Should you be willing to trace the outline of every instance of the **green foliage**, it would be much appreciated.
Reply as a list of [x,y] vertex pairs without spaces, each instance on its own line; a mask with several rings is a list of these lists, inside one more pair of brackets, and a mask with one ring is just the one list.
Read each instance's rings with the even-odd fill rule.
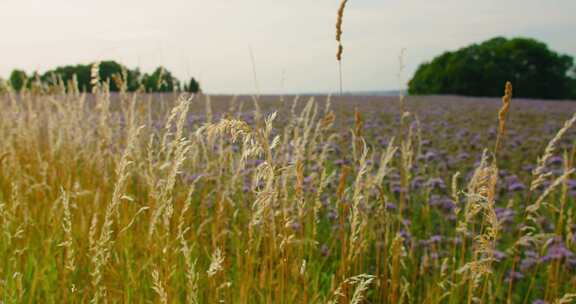
[[26,83],[28,78],[25,72],[21,70],[13,70],[9,78],[10,83],[13,89],[17,91],[19,91],[23,88]]
[[572,99],[576,99],[576,66],[572,69],[571,73],[570,77],[571,77],[570,81],[571,85],[570,86],[571,90],[570,97]]
[[145,74],[142,78],[142,82],[147,92],[171,92],[180,89],[180,85],[179,80],[172,76],[171,72],[163,67],[159,67],[151,74]]
[[[99,67],[99,74],[101,81],[108,83],[110,91],[115,92],[119,91],[118,83],[114,79],[114,75],[121,76],[126,83],[127,90],[131,92],[138,90],[141,86],[148,92],[168,92],[179,91],[182,89],[179,80],[172,75],[172,73],[163,67],[158,67],[152,74],[142,74],[139,69],[130,69],[120,63],[113,61],[101,61]],[[88,92],[92,90],[91,81],[91,68],[92,64],[79,64],[58,67],[52,70],[47,71],[41,75],[35,72],[32,76],[28,77],[24,71],[18,70],[14,70],[10,77],[10,82],[12,86],[16,91],[20,91],[27,82],[26,79],[37,79],[42,83],[46,85],[51,85],[56,84],[60,80],[67,85],[76,77],[77,84],[79,89],[84,92]],[[189,84],[184,86],[186,92],[199,92],[199,84],[192,78]]]
[[[56,69],[48,71],[40,77],[43,83],[53,84],[60,79],[65,83],[67,83],[72,80],[75,74],[78,86],[81,91],[90,91],[92,87],[90,82],[91,80],[91,68],[92,64],[80,65],[57,67]],[[110,87],[110,91],[116,92],[119,91],[118,85],[113,79],[113,75],[122,75],[126,72],[127,82],[127,87],[129,91],[135,91],[139,86],[139,80],[140,74],[139,69],[131,70],[120,64],[114,61],[102,61],[99,66],[99,75],[101,80],[109,83]]]
[[189,83],[185,84],[183,90],[187,92],[193,93],[197,93],[201,91],[200,85],[198,81],[194,78],[193,77],[187,82]]
[[551,50],[543,43],[533,39],[523,38],[506,39],[501,37],[497,37],[481,43],[472,45],[453,52],[447,52],[420,66],[409,83],[409,93],[417,95],[422,94],[451,94],[477,96],[501,96],[501,86],[508,80],[514,84],[515,96],[533,98],[556,99],[569,98],[573,89],[573,79],[567,75],[574,63],[573,58],[567,55],[559,54]]

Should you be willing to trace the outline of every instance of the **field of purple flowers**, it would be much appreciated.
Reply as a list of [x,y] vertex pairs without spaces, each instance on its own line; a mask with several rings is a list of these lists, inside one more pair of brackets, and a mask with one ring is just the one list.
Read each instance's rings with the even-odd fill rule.
[[576,296],[576,180],[574,176],[576,103],[513,99],[505,112],[499,99],[442,96],[397,98],[352,96],[279,97],[146,95],[122,93],[112,96],[103,84],[90,95],[63,88],[49,94],[38,88],[16,94],[9,89],[0,98],[0,227],[0,303],[83,303],[87,302],[144,303],[570,303]]

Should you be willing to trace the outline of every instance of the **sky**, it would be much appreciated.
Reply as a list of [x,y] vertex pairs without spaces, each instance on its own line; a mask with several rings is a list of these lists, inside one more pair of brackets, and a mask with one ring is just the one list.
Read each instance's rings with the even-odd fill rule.
[[[338,0],[168,0],[161,1],[133,0],[0,0],[0,77],[7,78],[11,70],[18,68],[28,72],[37,71],[43,72],[59,65],[87,63],[97,60],[116,60],[132,68],[138,67],[147,73],[160,65],[164,66],[180,79],[194,77],[199,80],[205,92],[215,94],[250,94],[331,93],[338,89],[338,72],[336,60],[335,23]],[[539,39],[558,52],[576,56],[576,0],[349,0],[344,19],[343,87],[345,91],[371,91],[394,90],[404,86],[420,63],[427,61],[447,50],[453,50],[497,36],[514,37],[519,36]],[[404,48],[404,68],[400,74],[399,56]]]

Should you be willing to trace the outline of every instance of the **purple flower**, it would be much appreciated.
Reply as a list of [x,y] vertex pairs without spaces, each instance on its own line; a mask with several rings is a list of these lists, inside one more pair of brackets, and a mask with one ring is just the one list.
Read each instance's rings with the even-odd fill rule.
[[400,232],[400,236],[407,242],[411,239],[411,235],[410,232],[405,229],[401,229]]
[[515,217],[516,213],[514,210],[506,208],[496,208],[495,210],[496,216],[499,222],[509,224],[513,222]]
[[402,192],[406,193],[406,189],[402,188],[400,182],[398,181],[394,181],[390,183],[390,189],[393,194],[398,195]]
[[525,256],[521,261],[520,265],[520,269],[524,272],[531,269],[538,264],[539,260],[538,254],[536,252],[532,251],[525,251]]
[[429,199],[428,204],[433,207],[439,206],[441,204],[440,200],[441,200],[439,195],[431,195]]
[[576,270],[576,258],[570,258],[566,260],[566,263],[569,268],[573,270]]
[[429,162],[438,159],[438,153],[437,153],[433,151],[429,151],[425,153],[424,156],[423,155],[425,161]]
[[388,145],[388,140],[384,139],[385,138],[380,138],[378,141],[379,144],[383,147],[387,147]]
[[446,189],[446,186],[444,182],[441,178],[432,178],[428,180],[426,184],[429,188],[433,189],[437,189],[442,190]]
[[507,256],[506,253],[503,252],[498,250],[494,250],[493,252],[493,256],[496,261],[499,262],[503,261],[506,257]]
[[510,282],[510,280],[515,281],[516,281],[520,280],[524,278],[524,274],[520,272],[514,271],[510,271],[507,275],[506,279],[505,280],[506,282]]
[[344,165],[348,163],[348,161],[344,159],[338,159],[334,161],[334,164],[339,166]]
[[425,181],[424,177],[420,176],[416,176],[416,177],[412,179],[411,186],[411,188],[415,189],[415,190],[420,188],[424,185]]
[[532,173],[533,169],[534,171],[535,166],[531,164],[526,164],[522,166],[522,170],[523,170],[529,173]]
[[574,257],[574,253],[569,250],[565,245],[563,241],[560,238],[556,237],[552,244],[548,247],[547,254],[541,258],[543,262],[547,262],[552,260],[556,260],[569,259],[573,257]]
[[508,191],[513,192],[520,192],[525,190],[526,188],[526,187],[523,183],[519,182],[515,182],[508,185]]
[[449,197],[443,197],[441,200],[440,205],[443,210],[447,211],[451,211],[455,209],[456,207],[456,205],[454,201]]
[[461,161],[469,160],[470,156],[468,153],[464,152],[463,152],[461,153],[456,157]]
[[335,210],[331,210],[327,212],[327,218],[331,221],[336,221],[338,218],[338,214]]
[[562,165],[563,163],[563,158],[560,156],[553,156],[549,158],[547,162],[548,165]]
[[440,243],[442,240],[443,239],[441,235],[434,235],[430,237],[429,242],[432,243]]
[[453,238],[452,238],[451,242],[452,240],[453,244],[458,245],[462,243],[462,241],[461,237],[457,236]]
[[290,228],[295,232],[299,232],[300,231],[302,227],[300,223],[301,222],[296,221],[292,221],[290,224]]
[[572,179],[568,179],[567,181],[567,185],[570,190],[576,190],[576,180]]

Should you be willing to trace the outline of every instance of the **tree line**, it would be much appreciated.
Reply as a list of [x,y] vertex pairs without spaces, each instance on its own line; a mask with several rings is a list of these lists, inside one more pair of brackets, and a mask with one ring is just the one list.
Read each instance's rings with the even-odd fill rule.
[[[197,93],[201,91],[199,82],[193,77],[188,80],[183,82],[174,77],[170,71],[163,67],[158,67],[151,73],[143,73],[138,69],[130,69],[120,63],[113,61],[103,61],[99,63],[99,78],[109,84],[110,91],[115,92],[120,90],[120,85],[116,77],[122,77],[123,84],[128,91],[132,92],[141,89],[147,92],[165,92],[184,91],[193,93]],[[61,80],[66,86],[74,80],[77,85],[79,90],[83,92],[89,92],[92,90],[91,77],[91,71],[93,64],[79,64],[58,67],[42,74],[35,72],[29,75],[23,70],[13,70],[8,78],[7,83],[16,91],[20,91],[25,88],[30,88],[33,83],[38,82],[44,85],[55,85]]]

